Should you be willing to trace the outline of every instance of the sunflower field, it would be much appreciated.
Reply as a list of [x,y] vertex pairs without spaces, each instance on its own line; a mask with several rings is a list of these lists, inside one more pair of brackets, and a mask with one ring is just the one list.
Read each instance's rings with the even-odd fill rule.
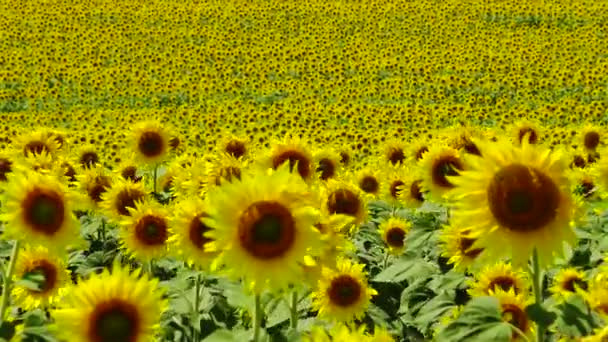
[[101,342],[184,341],[322,342],[457,341],[599,342],[608,340],[608,0],[365,0],[179,0],[0,0],[0,341]]

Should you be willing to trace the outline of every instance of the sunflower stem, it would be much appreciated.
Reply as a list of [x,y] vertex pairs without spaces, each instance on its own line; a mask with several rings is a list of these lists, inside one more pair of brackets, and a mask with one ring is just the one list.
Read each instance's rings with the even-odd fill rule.
[[388,264],[389,255],[388,251],[385,251],[385,255],[383,261],[383,268],[381,269],[385,270],[387,268]]
[[[535,299],[535,303],[541,307],[543,302],[542,291],[542,285],[541,272],[539,262],[537,249],[534,248],[532,256],[532,264],[533,272],[532,276],[533,280],[533,288]],[[542,323],[537,322],[538,329],[537,336],[537,342],[544,342],[545,327]]]
[[255,297],[254,323],[253,332],[253,342],[257,342],[259,341],[260,329],[261,325],[262,317],[261,299],[259,294],[256,294]]
[[10,299],[12,277],[18,255],[19,249],[19,241],[15,240],[13,247],[9,264],[6,272],[4,277],[4,281],[2,295],[2,300],[0,308],[0,323],[3,323],[5,321],[6,313]]
[[156,164],[154,165],[153,178],[153,194],[156,195],[157,185],[157,178],[158,164]]
[[199,336],[198,331],[200,328],[200,323],[198,319],[199,315],[200,290],[201,282],[201,277],[200,273],[196,276],[195,291],[193,310],[193,320],[194,324],[199,325],[197,326],[193,325],[193,339],[195,342],[199,341]]
[[291,298],[291,319],[290,321],[291,325],[292,330],[296,330],[298,326],[298,310],[297,306],[298,300],[298,294],[296,290],[295,289],[292,293]]

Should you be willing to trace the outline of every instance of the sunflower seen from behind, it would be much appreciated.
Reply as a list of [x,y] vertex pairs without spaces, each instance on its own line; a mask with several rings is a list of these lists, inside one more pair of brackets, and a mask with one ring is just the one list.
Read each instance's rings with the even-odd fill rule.
[[536,248],[541,264],[551,263],[554,255],[562,252],[562,242],[573,242],[575,238],[572,225],[576,212],[576,207],[571,191],[564,160],[559,153],[553,153],[547,149],[525,143],[519,148],[504,142],[484,146],[482,152],[483,158],[473,156],[468,161],[470,168],[461,172],[459,176],[447,178],[456,186],[452,194],[453,205],[452,222],[471,232],[477,239],[475,247],[484,248],[493,261],[505,257],[511,257],[514,263],[520,265],[525,264]]
[[243,279],[248,288],[257,293],[266,288],[275,290],[301,281],[303,271],[299,264],[312,254],[318,254],[322,247],[321,235],[314,226],[319,220],[319,212],[315,207],[314,196],[302,178],[290,171],[289,165],[284,165],[275,170],[258,168],[234,181],[224,183],[207,194],[209,217],[203,218],[203,223],[212,229],[207,232],[205,236],[213,240],[207,244],[209,252],[219,252],[221,262],[226,266],[226,271],[234,277]]
[[100,274],[94,274],[86,280],[81,281],[76,285],[71,286],[60,306],[50,313],[56,322],[56,333],[68,341],[77,342],[114,342],[118,341],[133,342],[156,341],[156,335],[160,327],[160,318],[163,311],[168,307],[166,299],[163,298],[164,292],[158,285],[158,280],[145,275],[140,276],[141,270],[130,273],[128,269],[122,267],[115,262],[112,271],[105,270]]

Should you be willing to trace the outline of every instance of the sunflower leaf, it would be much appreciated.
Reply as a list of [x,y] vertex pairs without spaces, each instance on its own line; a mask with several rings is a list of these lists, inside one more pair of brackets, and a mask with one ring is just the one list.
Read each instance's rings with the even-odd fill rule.
[[526,307],[526,313],[531,320],[542,325],[546,327],[552,324],[557,319],[557,315],[553,312],[546,309],[541,305],[537,303],[530,305]]

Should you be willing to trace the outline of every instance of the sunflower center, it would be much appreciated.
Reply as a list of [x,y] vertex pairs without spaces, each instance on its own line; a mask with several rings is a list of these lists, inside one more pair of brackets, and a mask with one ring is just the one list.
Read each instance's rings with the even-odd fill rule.
[[208,216],[204,214],[199,214],[192,219],[189,228],[189,238],[193,245],[202,250],[205,244],[212,241],[214,240],[203,235],[212,229],[206,225],[202,222],[201,218]]
[[144,193],[138,190],[134,189],[125,189],[120,192],[117,197],[116,202],[116,208],[119,213],[124,216],[131,216],[127,208],[135,208],[135,202],[143,200],[145,195]]
[[587,282],[577,277],[571,277],[563,282],[562,288],[567,291],[571,292],[575,292],[576,288],[579,288],[583,290],[587,290],[588,286]]
[[415,156],[416,160],[418,161],[422,159],[423,155],[427,152],[428,152],[428,147],[426,146],[422,146],[416,151]]
[[367,193],[374,193],[378,192],[379,188],[379,183],[378,181],[375,177],[371,176],[366,176],[360,181],[359,185],[362,190]]
[[28,278],[28,276],[34,276],[41,277],[42,281],[38,283],[39,287],[38,291],[34,290],[33,291],[41,293],[45,293],[53,289],[57,282],[57,270],[54,265],[46,260],[36,260],[32,268],[24,274],[23,278]]
[[335,166],[333,162],[329,159],[327,158],[322,158],[318,163],[318,167],[316,170],[317,172],[321,172],[320,179],[325,180],[332,178],[335,174]]
[[584,157],[580,155],[575,155],[573,158],[573,160],[570,166],[572,167],[573,166],[579,168],[584,168],[586,164],[586,161]]
[[246,148],[244,143],[236,140],[230,140],[225,147],[225,151],[229,154],[238,159],[239,158],[243,156],[246,152]]
[[397,199],[400,191],[399,188],[400,187],[406,185],[400,180],[396,180],[391,183],[389,188],[391,196],[393,199]]
[[598,132],[592,131],[587,133],[586,133],[584,137],[584,144],[587,149],[593,150],[599,145],[600,141],[600,136]]
[[11,172],[12,170],[12,162],[9,160],[5,158],[0,158],[0,181],[7,181],[7,174]]
[[421,180],[417,180],[413,182],[412,181],[410,188],[410,196],[420,202],[424,201],[423,193],[422,193],[420,185],[422,181]]
[[361,296],[362,290],[360,283],[354,278],[348,275],[340,275],[332,280],[330,286],[328,290],[328,296],[331,302],[336,305],[343,307],[347,307],[357,302]]
[[88,195],[93,201],[97,203],[102,201],[101,195],[110,187],[111,181],[110,177],[106,176],[96,176],[92,186],[87,190]]
[[522,143],[524,138],[527,136],[528,142],[530,144],[536,144],[538,141],[538,136],[536,131],[532,128],[528,127],[524,127],[519,130],[518,135],[518,139],[520,143]]
[[261,201],[252,204],[241,215],[238,228],[240,244],[250,254],[255,257],[263,259],[272,259],[280,257],[290,250],[295,241],[295,236],[296,232],[295,221],[289,209],[277,202],[271,201]]
[[24,148],[24,153],[26,156],[31,153],[32,154],[40,154],[44,152],[50,152],[50,151],[48,147],[44,142],[40,141],[31,141],[26,144]]
[[457,170],[463,170],[463,165],[458,157],[449,155],[437,159],[434,163],[432,169],[432,177],[433,183],[441,187],[446,188],[452,188],[455,186],[447,180],[446,176],[458,176]]
[[393,227],[395,228],[392,228],[388,231],[386,236],[387,242],[389,246],[399,248],[404,246],[404,242],[405,236],[406,234],[404,230],[398,227]]
[[346,166],[349,164],[350,160],[350,155],[346,152],[342,151],[341,153],[340,151],[340,163]]
[[402,163],[405,159],[405,155],[403,150],[399,148],[391,148],[388,153],[388,160],[389,160],[391,164],[395,165],[399,163]]
[[64,203],[61,195],[51,190],[36,188],[27,194],[22,204],[25,221],[35,230],[47,235],[53,235],[60,229],[64,221]]
[[459,241],[459,247],[462,254],[470,258],[475,258],[480,255],[483,251],[483,248],[479,248],[471,249],[471,248],[474,244],[476,240],[476,239],[469,238],[465,237],[461,237]]
[[471,141],[472,140],[466,139],[464,143],[463,147],[466,153],[474,155],[481,156],[481,153],[476,144]]
[[290,150],[273,157],[273,168],[276,169],[284,163],[288,161],[290,170],[292,172],[297,163],[297,171],[300,176],[304,179],[308,179],[311,174],[310,160],[304,155],[298,151]]
[[[519,307],[513,304],[503,304],[501,307],[502,314],[501,315],[503,320],[511,324],[516,327],[523,332],[526,332],[528,329],[528,325],[529,325],[527,316],[525,312]],[[514,331],[513,334],[517,334]]]
[[179,138],[177,137],[171,137],[169,141],[169,145],[173,150],[177,149],[180,145],[181,142]]
[[97,163],[99,162],[99,158],[97,154],[97,153],[90,151],[92,152],[86,152],[82,155],[80,159],[80,163],[83,167],[88,168],[92,167],[93,166]]
[[89,340],[97,342],[136,342],[140,326],[140,318],[137,309],[133,304],[117,299],[113,299],[99,304],[95,308],[91,316],[89,335]]
[[360,212],[361,202],[357,195],[348,189],[338,189],[330,194],[327,203],[328,210],[330,214],[344,214],[352,216],[355,216]]
[[520,164],[512,164],[501,169],[494,176],[488,188],[488,200],[491,212],[498,222],[508,229],[519,232],[527,232],[540,229],[555,219],[559,205],[560,197],[559,189],[550,177],[534,168],[530,168]]
[[516,294],[520,291],[519,290],[516,286],[515,280],[511,277],[507,276],[498,276],[494,278],[493,278],[488,285],[488,290],[492,290],[493,291],[497,288],[505,292],[507,292],[511,289],[513,289]]
[[143,133],[139,139],[138,146],[139,150],[144,156],[149,157],[154,157],[158,156],[162,154],[164,149],[164,144],[163,137],[157,132],[148,131]]
[[74,168],[68,163],[62,163],[62,165],[61,165],[64,169],[64,176],[67,177],[70,182],[74,182],[77,180],[75,176],[76,176],[76,172]]
[[137,179],[136,175],[137,171],[137,168],[134,166],[128,166],[124,168],[123,168],[121,172],[121,176],[125,179],[135,182],[139,181],[142,178]]
[[168,237],[167,223],[163,218],[156,216],[148,215],[141,218],[137,223],[135,229],[135,234],[138,240],[142,243],[150,246],[159,245],[163,245],[166,241]]

